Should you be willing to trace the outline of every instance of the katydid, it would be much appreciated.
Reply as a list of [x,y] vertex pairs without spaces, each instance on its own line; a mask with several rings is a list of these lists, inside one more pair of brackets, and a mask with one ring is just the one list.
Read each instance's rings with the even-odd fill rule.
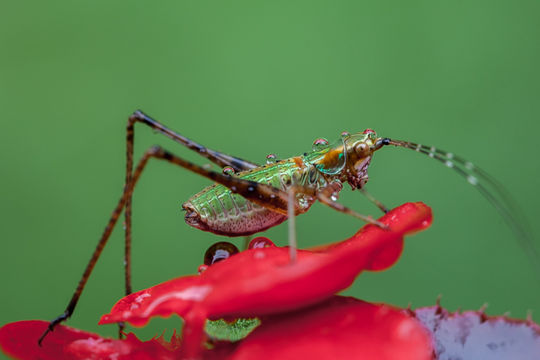
[[[58,324],[71,316],[88,279],[114,227],[123,211],[125,216],[125,294],[131,294],[131,200],[134,188],[150,158],[164,160],[203,176],[215,182],[190,198],[184,205],[186,223],[199,229],[228,237],[246,236],[260,232],[277,225],[288,219],[293,224],[294,216],[307,212],[314,203],[318,201],[336,210],[384,228],[384,225],[337,202],[338,196],[345,183],[361,191],[385,213],[389,210],[367,192],[364,187],[369,178],[367,171],[375,151],[391,145],[411,149],[436,159],[455,171],[480,191],[500,213],[515,233],[522,246],[538,266],[538,257],[529,233],[522,222],[518,221],[517,207],[498,182],[484,171],[462,158],[433,147],[379,136],[371,129],[351,134],[344,132],[336,142],[331,144],[323,138],[314,141],[312,150],[301,155],[278,161],[273,154],[268,155],[266,164],[261,165],[208,148],[177,133],[140,111],[136,111],[127,122],[127,157],[125,184],[122,195],[113,212],[78,285],[64,313],[51,321],[47,331],[39,338],[39,343]],[[141,123],[198,153],[224,169],[220,173],[185,160],[158,146],[154,146],[146,151],[135,167],[133,163],[134,133],[134,123]],[[289,237],[292,262],[295,258],[294,229],[290,226]]]

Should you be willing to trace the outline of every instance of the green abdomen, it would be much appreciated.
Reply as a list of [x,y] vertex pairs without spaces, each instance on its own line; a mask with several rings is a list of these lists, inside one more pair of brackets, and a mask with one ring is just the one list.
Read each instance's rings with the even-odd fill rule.
[[[287,216],[269,210],[249,201],[222,185],[212,185],[190,198],[183,206],[187,211],[185,220],[188,224],[200,229],[222,235],[234,236],[250,235],[265,230],[286,220]],[[293,160],[288,160],[265,166],[249,171],[239,173],[235,176],[240,178],[268,184],[280,189],[285,190],[293,174],[306,171],[305,167],[300,168]]]

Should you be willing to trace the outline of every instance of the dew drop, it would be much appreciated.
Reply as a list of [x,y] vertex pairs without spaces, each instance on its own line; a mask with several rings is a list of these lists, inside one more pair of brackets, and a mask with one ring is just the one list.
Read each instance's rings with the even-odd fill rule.
[[262,248],[275,247],[275,245],[272,241],[265,237],[258,237],[250,241],[248,248],[249,249],[257,249]]
[[268,164],[272,164],[276,163],[276,155],[274,154],[268,154],[266,157],[266,163]]
[[206,252],[204,258],[204,265],[210,266],[218,262],[226,259],[235,254],[239,252],[237,248],[234,244],[227,242],[218,242],[211,246]]
[[235,174],[235,172],[234,168],[230,166],[225,166],[227,167],[224,167],[222,171],[223,173],[223,174],[231,176]]
[[309,207],[309,203],[307,199],[306,198],[302,196],[297,199],[299,207],[304,208],[304,209]]
[[376,132],[372,129],[367,128],[369,129],[364,130],[363,134],[364,134],[368,135],[370,139],[374,139],[373,140],[377,138],[377,135]]
[[313,142],[312,149],[314,151],[319,151],[328,148],[328,140],[324,138],[318,138]]
[[198,268],[198,272],[199,276],[201,274],[208,269],[208,265],[204,264],[201,264]]

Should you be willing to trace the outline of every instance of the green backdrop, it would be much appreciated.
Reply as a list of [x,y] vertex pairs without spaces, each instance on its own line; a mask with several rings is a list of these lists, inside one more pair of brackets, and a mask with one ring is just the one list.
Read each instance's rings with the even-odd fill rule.
[[[0,324],[23,319],[51,319],[64,309],[123,187],[125,160],[125,128],[127,116],[138,107],[183,134],[211,147],[262,163],[269,152],[284,158],[305,152],[316,137],[337,138],[342,131],[361,131],[369,126],[385,136],[436,145],[463,156],[486,169],[504,183],[531,221],[535,240],[539,231],[536,219],[539,199],[538,122],[540,115],[540,49],[539,34],[540,2],[532,0],[410,1],[36,1],[3,0],[0,5],[0,148],[2,156],[0,183],[1,250],[0,255],[1,297]],[[364,274],[344,293],[368,300],[415,307],[433,304],[440,293],[443,305],[450,309],[476,309],[487,302],[489,315],[507,312],[522,319],[530,309],[538,322],[540,281],[517,242],[497,212],[467,182],[437,162],[408,150],[388,148],[377,153],[371,165],[368,190],[390,207],[408,201],[422,200],[433,207],[435,219],[432,229],[408,239],[401,261],[388,272]],[[144,174],[134,198],[133,288],[140,289],[179,275],[195,272],[207,247],[220,238],[185,225],[179,205],[211,182],[178,168],[155,161]],[[94,272],[70,325],[112,336],[115,327],[97,327],[97,321],[123,293],[122,230],[117,228]],[[298,237],[301,247],[343,239],[357,230],[361,223],[318,204],[298,219]],[[136,155],[157,143],[189,159],[207,163],[185,149],[141,126],[136,129]],[[362,213],[378,215],[378,210],[359,193],[345,190],[340,201]],[[180,319],[153,320],[149,328],[136,332],[145,338],[180,325]],[[281,244],[286,244],[286,226],[282,225],[265,233]]]

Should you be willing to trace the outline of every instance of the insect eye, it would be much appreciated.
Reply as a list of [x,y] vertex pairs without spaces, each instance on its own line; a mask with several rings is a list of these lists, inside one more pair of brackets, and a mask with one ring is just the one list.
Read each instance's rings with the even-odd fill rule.
[[362,155],[367,150],[368,146],[364,143],[360,143],[355,146],[355,150],[358,155]]
[[204,259],[204,265],[210,266],[218,262],[226,259],[235,254],[239,252],[238,248],[234,244],[227,242],[218,242],[209,247],[205,254]]

